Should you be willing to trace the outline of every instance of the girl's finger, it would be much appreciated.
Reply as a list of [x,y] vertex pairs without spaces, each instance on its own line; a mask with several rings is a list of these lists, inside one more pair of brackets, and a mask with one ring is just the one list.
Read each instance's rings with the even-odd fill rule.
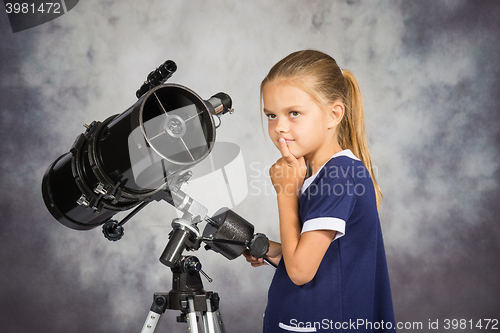
[[286,143],[286,141],[283,137],[278,140],[279,144],[279,149],[283,157],[287,163],[291,165],[297,163],[297,159],[292,155]]
[[298,159],[299,167],[303,168],[301,167],[306,167],[306,165],[304,157],[301,157]]

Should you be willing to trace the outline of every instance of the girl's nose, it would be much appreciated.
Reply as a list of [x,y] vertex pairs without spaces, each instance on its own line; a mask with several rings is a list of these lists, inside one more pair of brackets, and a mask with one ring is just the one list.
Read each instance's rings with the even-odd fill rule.
[[284,133],[288,132],[288,126],[286,120],[287,119],[279,118],[278,119],[277,123],[275,127],[275,132],[278,133]]

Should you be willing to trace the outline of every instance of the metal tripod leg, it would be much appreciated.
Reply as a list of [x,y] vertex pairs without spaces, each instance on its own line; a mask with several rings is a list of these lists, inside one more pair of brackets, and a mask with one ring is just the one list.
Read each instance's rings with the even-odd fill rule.
[[221,333],[225,333],[225,327],[224,329],[222,318],[220,314],[220,309],[216,309],[216,310],[215,314],[212,310],[212,304],[211,299],[207,298],[206,303],[207,301],[207,310],[203,315],[203,319],[205,330],[205,332]]
[[154,333],[163,313],[164,313],[167,305],[167,300],[165,296],[161,295],[155,295],[155,297],[147,317],[144,325],[140,333]]
[[[189,311],[187,316],[188,332],[193,333],[199,333],[199,330],[197,318],[201,315],[201,321],[203,322],[203,326],[202,330],[206,333],[225,333],[225,331],[219,309],[217,309],[215,313],[212,311],[213,307],[211,298],[207,297],[206,302],[207,310],[202,312],[196,312],[194,305],[194,300],[190,297],[188,301]],[[218,302],[218,296],[216,296],[217,300]]]
[[[205,333],[225,333],[225,329],[223,323],[218,304],[219,298],[216,293],[208,293],[206,296],[206,311],[196,311],[194,298],[190,295],[187,299],[187,304],[188,310],[186,315],[187,331],[190,333],[198,333],[200,332],[198,324],[199,320],[203,324],[201,330]],[[142,329],[140,333],[154,333],[157,327],[162,315],[165,311],[167,307],[167,298],[168,294],[156,294],[154,300]]]
[[180,264],[171,268],[173,273],[172,284],[172,290],[167,293],[155,293],[153,302],[143,327],[141,333],[154,333],[162,315],[167,309],[181,311],[181,315],[177,319],[178,322],[183,322],[187,324],[187,329],[189,333],[225,333],[219,309],[219,297],[217,293],[204,290],[199,271],[201,267],[196,257],[189,256],[183,258]]
[[188,299],[188,304],[187,323],[187,327],[188,332],[193,333],[198,333],[198,316],[194,306],[194,300],[191,296]]
[[159,322],[161,315],[156,313],[152,311],[150,311],[147,318],[145,323],[141,331],[141,333],[155,332],[157,326]]

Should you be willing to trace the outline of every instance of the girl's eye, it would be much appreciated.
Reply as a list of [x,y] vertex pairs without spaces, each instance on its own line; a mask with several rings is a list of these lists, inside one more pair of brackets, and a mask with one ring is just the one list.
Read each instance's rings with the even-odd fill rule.
[[267,114],[266,116],[271,120],[272,119],[276,119],[276,115],[272,114]]
[[300,112],[295,111],[291,111],[293,112],[290,112],[291,117],[294,118],[298,118],[296,117],[300,116]]

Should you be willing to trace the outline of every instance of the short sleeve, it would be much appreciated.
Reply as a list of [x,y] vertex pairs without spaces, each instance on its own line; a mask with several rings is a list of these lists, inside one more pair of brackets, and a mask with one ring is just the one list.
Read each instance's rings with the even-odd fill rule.
[[[347,172],[329,172],[330,168],[325,168],[317,178],[308,186],[299,199],[301,220],[303,221],[302,229],[302,233],[317,230],[332,230],[337,231],[334,241],[345,234],[346,222],[351,214],[356,200],[355,190],[354,192],[355,185],[353,180]],[[334,165],[333,167],[342,168]]]

